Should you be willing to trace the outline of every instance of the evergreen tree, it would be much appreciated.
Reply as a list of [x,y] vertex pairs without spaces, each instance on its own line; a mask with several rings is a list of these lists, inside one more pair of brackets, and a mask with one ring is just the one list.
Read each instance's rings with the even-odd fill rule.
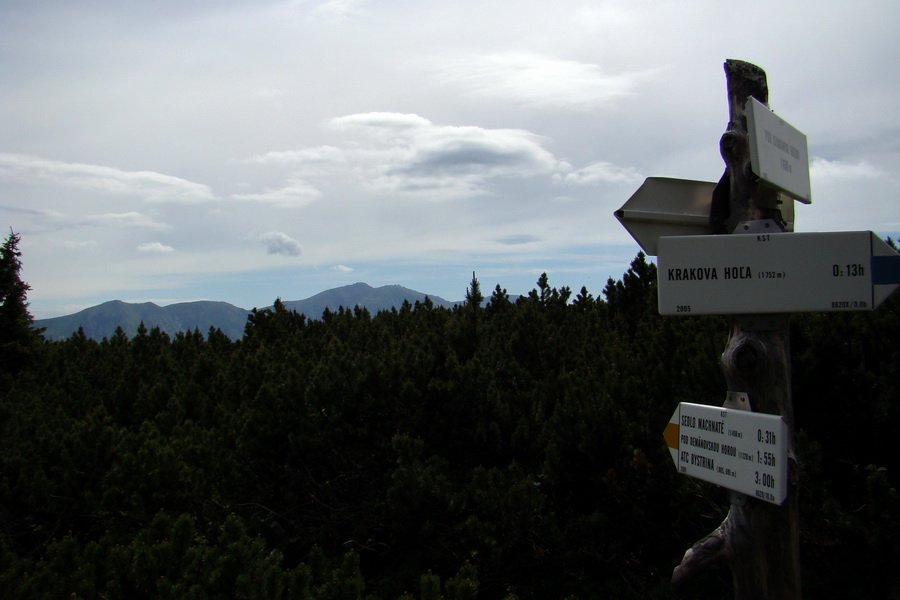
[[473,312],[480,307],[484,299],[484,297],[480,289],[480,284],[474,271],[469,288],[467,288],[466,298],[467,304]]
[[646,256],[643,252],[639,252],[620,282],[609,278],[603,293],[609,306],[615,314],[621,315],[630,326],[634,326],[643,319],[656,319],[657,269],[655,264],[646,260]]
[[467,311],[469,314],[473,324],[473,328],[477,328],[477,321],[478,315],[482,307],[482,302],[484,301],[484,297],[480,289],[480,285],[477,279],[474,270],[471,282],[466,294],[466,301]]
[[33,326],[33,318],[28,310],[27,292],[32,288],[20,278],[22,265],[19,247],[20,236],[12,231],[0,248],[0,372],[17,373],[25,363],[39,337],[39,333]]
[[581,310],[587,310],[595,305],[594,299],[585,286],[582,286],[581,290],[573,302],[574,306]]
[[540,300],[542,304],[546,305],[549,301],[551,297],[551,289],[549,285],[549,281],[548,276],[545,271],[539,278],[537,282],[538,287],[540,290]]

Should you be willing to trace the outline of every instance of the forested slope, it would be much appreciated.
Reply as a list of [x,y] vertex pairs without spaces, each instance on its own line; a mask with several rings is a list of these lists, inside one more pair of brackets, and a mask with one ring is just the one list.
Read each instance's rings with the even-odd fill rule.
[[[531,293],[513,303],[499,286],[483,308],[474,278],[465,304],[449,310],[426,301],[391,311],[338,310],[311,321],[283,306],[251,313],[242,339],[234,342],[217,330],[170,336],[144,328],[130,341],[122,332],[99,343],[77,334],[65,341],[39,344],[21,370],[0,377],[0,598],[284,598],[414,600],[614,598],[721,598],[730,595],[728,570],[716,568],[682,591],[671,592],[668,579],[685,549],[718,525],[729,502],[725,491],[676,474],[661,434],[678,401],[721,404],[726,390],[717,364],[728,330],[721,318],[662,318],[656,312],[656,269],[639,254],[621,281],[608,283],[602,298],[551,287],[545,275]],[[896,597],[900,502],[895,488],[899,457],[892,438],[900,416],[900,301],[895,297],[873,313],[793,316],[794,392],[802,473],[801,504],[804,589],[810,598]]]

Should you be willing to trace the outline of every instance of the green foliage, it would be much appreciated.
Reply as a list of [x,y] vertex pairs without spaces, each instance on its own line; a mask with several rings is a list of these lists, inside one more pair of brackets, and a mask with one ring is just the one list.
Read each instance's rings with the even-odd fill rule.
[[[728,501],[724,491],[677,475],[660,434],[678,401],[720,403],[725,386],[717,364],[728,332],[720,318],[663,319],[656,314],[656,267],[639,253],[621,282],[609,282],[601,298],[552,287],[545,273],[533,291],[513,302],[499,285],[485,305],[474,273],[465,304],[449,310],[425,301],[378,313],[340,308],[311,321],[276,302],[271,309],[253,311],[238,342],[215,330],[169,335],[143,326],[132,340],[121,331],[98,343],[78,332],[64,341],[36,345],[32,357],[0,393],[0,598],[288,598],[340,600],[483,600],[549,598],[673,598],[667,579],[686,548],[718,525]],[[793,320],[794,370],[805,588],[812,597],[889,597],[898,590],[895,570],[900,509],[891,434],[898,420],[900,305],[895,298],[873,313],[798,316]],[[698,598],[720,598],[728,580],[690,591]]]
[[0,386],[4,386],[3,381],[5,376],[17,374],[36,351],[36,346],[40,338],[33,326],[33,319],[28,310],[27,295],[30,286],[21,279],[21,252],[18,247],[21,240],[19,235],[11,231],[0,248]]
[[900,577],[894,567],[900,559],[900,548],[896,541],[900,535],[900,496],[897,491],[897,475],[900,470],[900,458],[894,446],[896,425],[900,422],[900,347],[896,342],[900,326],[900,298],[896,294],[871,313],[810,314],[792,321],[794,398],[801,463],[801,492],[804,527],[801,532],[806,550],[804,568],[811,563],[828,576],[803,583],[812,595],[848,598],[897,597],[900,592]]

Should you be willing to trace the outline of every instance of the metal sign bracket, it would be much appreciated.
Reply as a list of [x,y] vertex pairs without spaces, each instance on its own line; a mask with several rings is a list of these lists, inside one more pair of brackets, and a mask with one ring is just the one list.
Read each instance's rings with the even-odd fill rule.
[[784,232],[780,225],[773,219],[762,219],[764,220],[743,221],[738,223],[733,233],[737,234],[744,233],[750,234],[754,233],[758,234],[763,233],[784,233]]

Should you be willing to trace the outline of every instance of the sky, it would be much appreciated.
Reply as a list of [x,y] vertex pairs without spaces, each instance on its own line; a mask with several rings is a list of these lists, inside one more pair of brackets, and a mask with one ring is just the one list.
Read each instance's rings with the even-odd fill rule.
[[772,111],[808,136],[812,204],[796,207],[796,231],[870,230],[896,238],[900,229],[900,119],[896,107],[900,92],[900,4],[894,0],[842,2],[832,0],[737,3],[716,1],[428,0],[156,0],[2,0],[0,9],[0,228],[18,233],[31,313],[38,319],[68,314],[112,299],[157,304],[218,299],[244,308],[263,307],[361,281],[376,286],[397,284],[449,300],[462,300],[474,271],[487,297],[498,283],[511,294],[526,294],[545,271],[551,285],[601,296],[608,277],[620,278],[640,248],[612,215],[648,176],[717,181],[724,168],[717,144],[729,121],[723,61],[740,58],[766,70]]

